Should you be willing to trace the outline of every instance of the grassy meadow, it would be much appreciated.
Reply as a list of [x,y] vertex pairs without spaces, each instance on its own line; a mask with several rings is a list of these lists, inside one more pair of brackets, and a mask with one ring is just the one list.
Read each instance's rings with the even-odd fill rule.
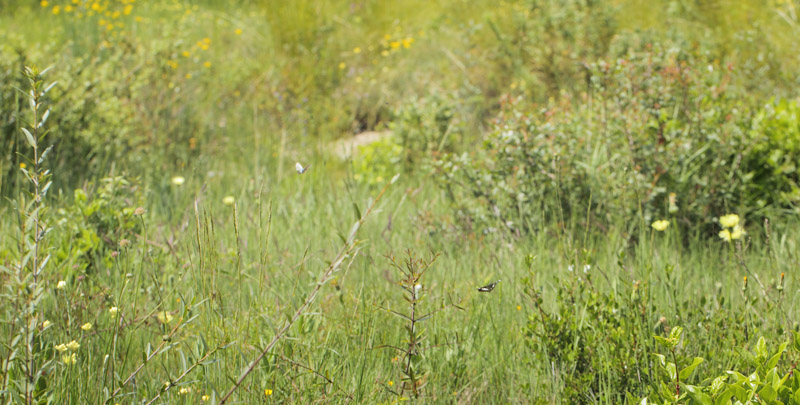
[[[800,70],[798,0],[587,0],[437,1],[0,0],[0,403],[113,404],[190,403],[697,404],[800,404],[800,377],[793,372],[800,358]],[[365,133],[381,134],[343,157],[340,148]]]

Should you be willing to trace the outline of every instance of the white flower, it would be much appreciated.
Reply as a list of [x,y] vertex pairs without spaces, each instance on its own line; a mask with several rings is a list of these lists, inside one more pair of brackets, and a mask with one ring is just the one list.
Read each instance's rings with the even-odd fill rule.
[[111,307],[109,310],[110,315],[113,317],[117,315],[119,311],[118,307],[114,306],[115,307]]
[[66,281],[62,280],[60,280],[57,284],[57,289],[61,290],[65,288],[66,288],[67,284]]
[[171,181],[173,185],[180,186],[184,184],[185,182],[185,178],[181,176],[175,176],[173,177],[172,177]]

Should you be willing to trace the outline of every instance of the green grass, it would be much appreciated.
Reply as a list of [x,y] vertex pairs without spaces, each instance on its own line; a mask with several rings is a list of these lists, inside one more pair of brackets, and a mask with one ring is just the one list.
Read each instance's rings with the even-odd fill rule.
[[[662,375],[654,353],[666,354],[682,368],[697,356],[706,360],[682,383],[708,387],[712,378],[734,369],[748,376],[756,366],[745,353],[764,335],[771,351],[798,330],[798,217],[794,214],[773,215],[770,226],[746,222],[747,237],[731,244],[682,224],[657,233],[643,218],[612,218],[601,228],[587,213],[559,219],[524,234],[485,232],[459,211],[433,163],[445,152],[466,152],[473,160],[506,95],[528,97],[531,116],[548,109],[570,115],[585,89],[574,61],[606,55],[606,44],[576,55],[606,25],[592,22],[591,8],[543,2],[540,11],[528,3],[462,2],[244,2],[233,10],[228,3],[163,1],[137,5],[119,38],[47,8],[18,5],[0,19],[0,38],[27,49],[0,78],[26,91],[17,64],[56,65],[43,79],[59,78],[52,102],[54,157],[44,162],[55,182],[40,210],[18,202],[33,187],[16,167],[30,161],[20,119],[4,127],[3,171],[0,252],[3,308],[0,329],[3,403],[25,402],[30,360],[43,374],[36,394],[55,403],[199,403],[218,403],[271,341],[277,342],[232,393],[232,403],[396,403],[413,395],[401,391],[409,322],[396,314],[409,312],[400,274],[388,258],[440,256],[422,278],[421,312],[441,311],[418,324],[424,338],[415,368],[424,372],[420,403],[640,403],[642,397],[665,403],[674,380]],[[744,19],[773,50],[765,65],[743,66],[763,73],[763,83],[733,83],[756,100],[791,93],[794,25],[775,30],[776,13],[759,12],[750,21],[751,1],[720,17],[704,7],[670,11],[684,26],[664,27],[636,1],[602,3],[595,11],[615,15],[617,35],[640,29],[709,34],[702,43],[724,60],[748,62],[753,51],[736,32]],[[445,135],[457,140],[432,146],[414,137],[418,150],[405,150],[396,183],[375,180],[369,161],[341,162],[329,153],[330,141],[364,129],[414,129],[415,115],[399,116],[402,107],[430,108],[433,99],[453,109]],[[5,116],[30,120],[29,106],[20,99],[0,98]],[[683,341],[674,351],[659,347],[653,336],[664,336],[683,326]],[[26,220],[36,212],[52,230],[38,242]],[[80,344],[75,365],[63,360],[55,346],[75,340]],[[32,282],[29,257],[40,258],[53,254],[39,279]],[[800,354],[792,348],[778,365],[784,376]],[[541,54],[531,33],[546,33],[553,44]],[[351,242],[347,235],[377,197],[378,201]],[[348,252],[329,278],[323,276],[340,251]],[[477,287],[502,279],[492,293],[480,293]],[[294,172],[295,160],[312,167],[303,175]],[[641,201],[611,203],[636,210]],[[27,323],[36,331],[15,340]],[[324,281],[313,301],[307,301],[320,279]],[[390,43],[414,37],[408,48]],[[75,100],[97,102],[82,111]],[[397,158],[371,151],[370,159]],[[196,43],[211,37],[206,52]],[[203,57],[182,57],[184,49]]]

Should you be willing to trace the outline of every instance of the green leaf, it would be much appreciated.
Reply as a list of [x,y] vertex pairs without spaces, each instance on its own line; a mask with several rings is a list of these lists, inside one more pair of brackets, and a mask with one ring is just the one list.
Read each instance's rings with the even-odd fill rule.
[[766,366],[767,369],[771,369],[775,367],[780,359],[781,355],[783,354],[787,347],[789,342],[785,342],[779,346],[778,350],[770,359],[767,363]]
[[761,337],[760,337],[757,343],[755,348],[755,352],[759,360],[765,359],[768,355],[767,349],[766,346],[766,342],[763,336]]
[[730,400],[733,396],[734,395],[731,389],[727,389],[717,396],[714,402],[715,405],[725,405],[729,404]]
[[685,381],[700,364],[703,363],[704,359],[700,357],[695,357],[691,364],[680,371],[679,376],[681,381]]
[[774,401],[777,397],[777,391],[769,385],[765,385],[758,393],[759,396],[762,401],[770,402]]
[[700,389],[698,387],[690,385],[684,385],[684,387],[688,393],[689,397],[698,403],[702,405],[713,405],[711,397]]
[[30,132],[25,128],[21,128],[21,129],[25,135],[27,140],[31,147],[36,148],[37,146],[36,142],[34,138]]

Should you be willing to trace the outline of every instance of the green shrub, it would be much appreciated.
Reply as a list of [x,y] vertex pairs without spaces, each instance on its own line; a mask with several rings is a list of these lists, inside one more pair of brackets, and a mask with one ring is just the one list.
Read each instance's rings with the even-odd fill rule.
[[783,99],[777,102],[770,103],[757,113],[753,121],[751,133],[753,148],[745,157],[745,167],[751,184],[747,196],[747,202],[757,207],[774,206],[798,212],[800,208],[800,155],[800,102]]

